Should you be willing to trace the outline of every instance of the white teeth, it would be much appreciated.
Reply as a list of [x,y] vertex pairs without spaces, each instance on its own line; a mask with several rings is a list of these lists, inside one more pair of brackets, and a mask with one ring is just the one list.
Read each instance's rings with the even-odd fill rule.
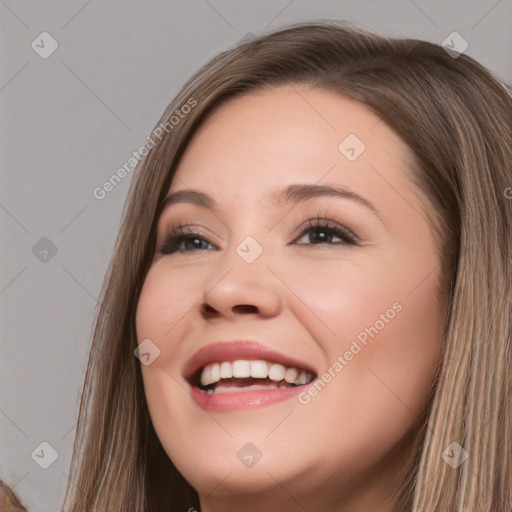
[[289,383],[295,383],[297,377],[299,372],[296,368],[292,367],[288,368],[287,369],[284,376],[284,380]]
[[272,364],[269,369],[268,375],[269,379],[273,380],[274,381],[280,381],[284,379],[286,370],[284,366],[280,364]]
[[[226,361],[207,364],[203,369],[200,376],[200,382],[202,386],[208,386],[216,383],[223,379],[229,379],[233,378],[242,379],[246,378],[263,379],[269,379],[274,382],[279,383],[277,387],[286,387],[287,384],[298,385],[306,384],[313,376],[309,372],[293,367],[287,367],[278,363],[272,363],[261,360],[247,361],[249,360],[238,360],[234,361]],[[271,387],[275,388],[275,385],[270,384]]]
[[221,374],[220,367],[219,363],[213,363],[211,367],[211,374],[210,372],[211,379],[213,382],[217,382],[221,378]]
[[247,378],[251,376],[251,371],[249,361],[243,360],[237,360],[232,363],[232,376],[236,378]]
[[230,379],[233,375],[232,368],[232,364],[229,362],[222,362],[220,366],[221,378],[226,379]]
[[201,383],[206,386],[207,385],[211,384],[214,382],[211,378],[211,366],[213,365],[207,365],[203,370],[203,371],[201,375]]
[[268,374],[267,362],[263,361],[251,361],[250,365],[251,369],[250,375],[254,378],[258,378],[263,379],[267,378]]

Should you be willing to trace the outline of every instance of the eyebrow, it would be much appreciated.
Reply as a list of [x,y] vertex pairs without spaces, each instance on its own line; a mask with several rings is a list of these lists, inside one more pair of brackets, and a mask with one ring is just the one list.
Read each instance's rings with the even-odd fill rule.
[[[372,202],[360,195],[346,188],[329,185],[307,184],[291,184],[283,190],[275,192],[271,194],[271,199],[274,204],[279,205],[289,203],[295,204],[313,198],[329,196],[352,200],[370,209],[382,222],[382,218],[379,212]],[[197,205],[208,209],[215,210],[217,205],[216,201],[209,195],[201,191],[188,189],[170,193],[165,199],[163,205],[163,209],[172,204],[181,203],[188,203]]]

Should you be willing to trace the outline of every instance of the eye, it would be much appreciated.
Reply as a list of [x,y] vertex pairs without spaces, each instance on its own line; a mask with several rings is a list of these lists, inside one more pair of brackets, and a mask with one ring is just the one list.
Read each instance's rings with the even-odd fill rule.
[[181,225],[169,234],[160,249],[160,254],[171,254],[177,252],[196,252],[204,250],[211,250],[217,248],[212,244],[203,236],[191,229]]
[[[308,245],[358,245],[358,239],[348,228],[332,222],[321,219],[309,220],[299,237],[287,244]],[[217,250],[217,247],[206,238],[189,227],[180,225],[168,235],[161,247],[159,252],[164,255],[176,253],[197,252],[207,250]]]
[[322,219],[316,219],[308,222],[305,228],[302,232],[300,236],[291,243],[301,245],[318,245],[322,244],[333,245],[358,245],[358,239],[348,228]]

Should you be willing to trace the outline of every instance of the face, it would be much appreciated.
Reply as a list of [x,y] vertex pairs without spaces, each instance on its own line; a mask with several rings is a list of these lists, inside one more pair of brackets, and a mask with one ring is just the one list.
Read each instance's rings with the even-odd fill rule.
[[172,182],[167,203],[159,219],[157,250],[137,305],[136,324],[138,340],[151,354],[141,367],[150,416],[162,446],[180,472],[198,491],[204,510],[261,510],[262,505],[294,511],[309,507],[336,510],[336,503],[354,504],[354,510],[377,503],[392,510],[391,492],[400,484],[397,480],[427,404],[439,362],[446,303],[438,295],[440,270],[439,249],[421,197],[410,178],[411,152],[401,139],[364,106],[335,93],[311,88],[287,86],[242,96],[219,108],[200,128],[186,150]]

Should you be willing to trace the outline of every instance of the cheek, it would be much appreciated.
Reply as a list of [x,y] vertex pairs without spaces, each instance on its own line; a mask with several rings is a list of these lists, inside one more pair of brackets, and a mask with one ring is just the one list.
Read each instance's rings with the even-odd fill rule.
[[[380,263],[362,268],[348,262],[334,270],[323,266],[322,270],[310,271],[307,284],[304,280],[289,281],[298,296],[306,298],[311,309],[301,313],[301,319],[315,339],[321,342],[326,357],[325,386],[320,386],[316,395],[303,397],[315,411],[311,416],[327,418],[323,425],[337,425],[340,417],[345,417],[348,429],[356,439],[363,435],[362,425],[378,425],[375,439],[397,439],[419,420],[425,409],[440,360],[444,322],[446,314],[445,307],[438,304],[438,271],[431,272],[433,266],[419,258],[387,265]],[[366,439],[373,438],[366,432]],[[346,410],[351,411],[347,418]]]
[[151,353],[157,356],[152,358],[150,365],[145,365],[141,359],[141,368],[145,386],[146,395],[149,403],[155,402],[160,404],[169,403],[169,399],[164,400],[160,394],[179,394],[181,371],[179,364],[183,359],[183,352],[184,348],[180,341],[186,338],[191,323],[185,320],[197,302],[198,295],[194,293],[194,287],[185,282],[184,274],[171,269],[154,267],[148,272],[139,299],[136,311],[136,329],[138,344],[145,343]]
[[141,364],[141,368],[145,395],[154,428],[161,443],[170,458],[183,464],[181,443],[176,443],[174,439],[185,439],[187,435],[187,428],[183,426],[183,411],[190,410],[190,399],[183,380],[178,362],[183,359],[181,340],[187,336],[187,322],[183,321],[197,302],[198,297],[185,272],[157,265],[151,268],[146,277],[139,299],[136,312],[136,329],[138,342],[148,339],[157,347],[158,356],[148,365]]
[[[439,363],[442,338],[441,323],[435,303],[435,286],[430,285],[410,295],[388,290],[382,293],[369,304],[361,300],[347,301],[337,311],[338,317],[332,316],[331,321],[337,336],[323,335],[328,364],[319,378],[324,384],[307,389],[309,393],[302,396],[305,422],[317,417],[315,439],[331,439],[329,453],[324,453],[324,463],[336,465],[341,453],[353,462],[353,469],[369,467],[382,457],[410,431],[419,427],[419,422],[425,410]],[[316,325],[315,330],[319,334],[321,329]],[[323,446],[320,440],[319,453]]]
[[198,296],[193,293],[194,285],[186,276],[185,272],[180,272],[175,269],[167,268],[157,263],[147,274],[138,302],[136,314],[136,328],[139,342],[146,338],[161,340],[169,334],[186,314],[193,308]]

